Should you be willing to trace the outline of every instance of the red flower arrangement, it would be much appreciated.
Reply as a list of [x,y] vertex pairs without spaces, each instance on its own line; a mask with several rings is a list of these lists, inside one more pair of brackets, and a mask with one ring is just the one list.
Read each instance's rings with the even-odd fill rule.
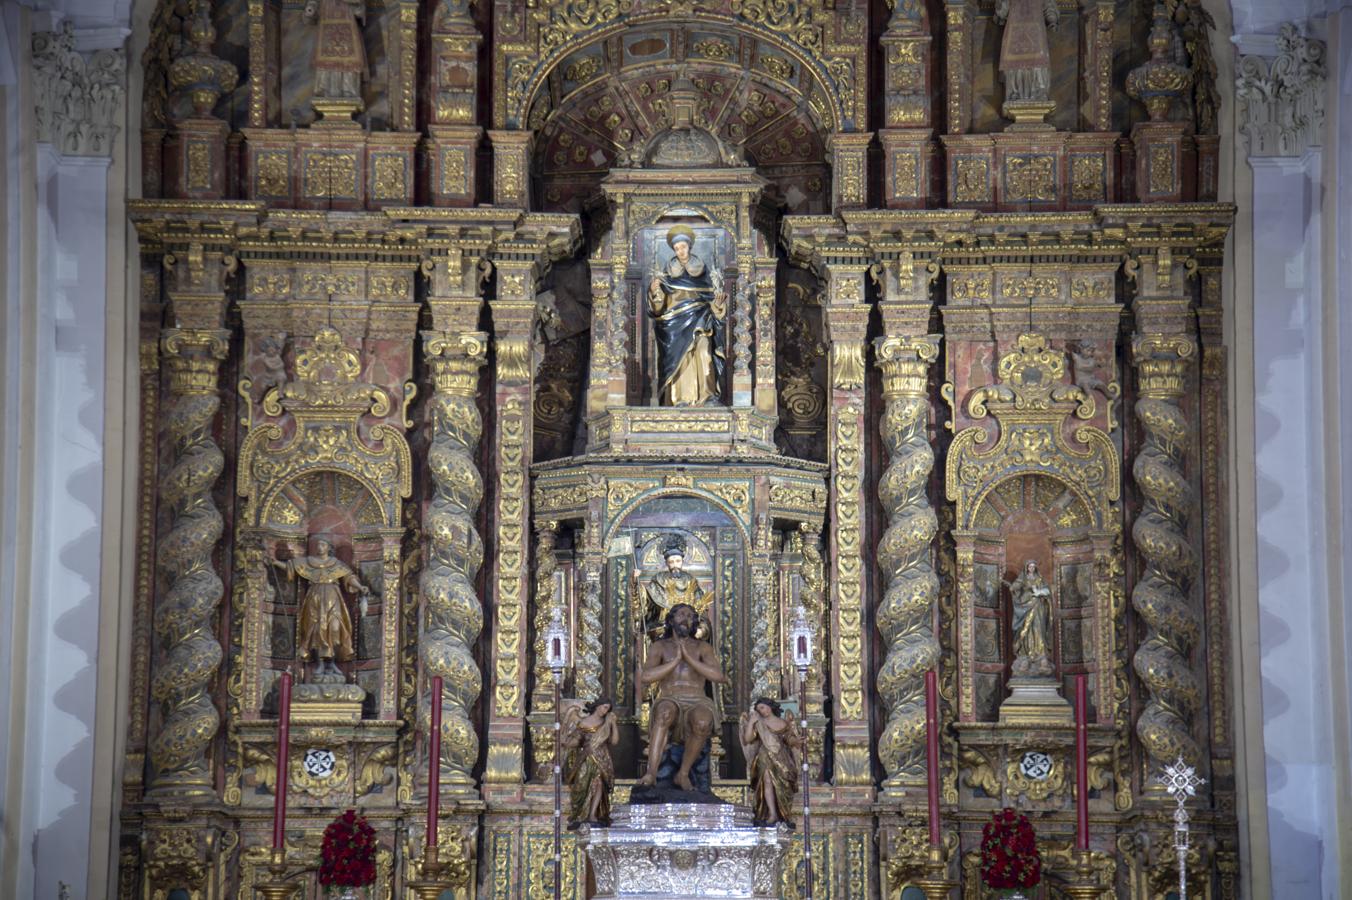
[[995,889],[1019,889],[1035,887],[1041,880],[1041,858],[1037,847],[1035,833],[1027,817],[1010,808],[1005,808],[993,815],[992,820],[984,826],[981,850],[981,876],[986,886]]
[[349,809],[326,827],[323,837],[319,882],[326,887],[364,887],[375,882],[376,835],[366,818]]

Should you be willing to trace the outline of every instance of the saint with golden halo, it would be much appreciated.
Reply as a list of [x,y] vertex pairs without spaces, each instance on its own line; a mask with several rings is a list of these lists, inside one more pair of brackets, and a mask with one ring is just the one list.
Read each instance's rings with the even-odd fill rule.
[[674,254],[663,266],[655,268],[649,284],[649,313],[654,320],[660,373],[659,394],[661,404],[671,406],[696,406],[720,403],[726,359],[724,335],[726,300],[720,271],[693,253],[694,231],[686,225],[675,225],[668,231],[666,239]]

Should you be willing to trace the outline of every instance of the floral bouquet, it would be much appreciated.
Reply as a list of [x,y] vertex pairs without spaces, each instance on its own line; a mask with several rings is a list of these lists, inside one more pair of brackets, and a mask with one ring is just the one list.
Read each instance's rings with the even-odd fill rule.
[[350,808],[326,827],[323,837],[319,881],[326,889],[332,887],[365,887],[375,882],[375,865],[377,845],[375,831],[363,816]]
[[1035,887],[1041,879],[1041,858],[1037,847],[1035,833],[1027,817],[1010,808],[1006,808],[992,815],[992,820],[984,826],[981,850],[981,876],[985,885],[996,890],[1025,889]]

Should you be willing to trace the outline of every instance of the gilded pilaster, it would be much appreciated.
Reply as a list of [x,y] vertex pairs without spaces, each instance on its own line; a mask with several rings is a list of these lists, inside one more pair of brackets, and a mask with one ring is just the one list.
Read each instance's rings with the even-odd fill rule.
[[1139,396],[1135,409],[1145,439],[1133,466],[1133,475],[1142,496],[1142,506],[1131,531],[1145,568],[1132,593],[1133,604],[1148,630],[1133,659],[1135,671],[1147,689],[1148,697],[1135,729],[1148,756],[1148,772],[1155,773],[1181,756],[1192,764],[1198,763],[1198,747],[1192,729],[1201,704],[1200,684],[1189,660],[1200,634],[1200,618],[1190,597],[1197,557],[1187,535],[1195,504],[1194,490],[1184,474],[1184,458],[1193,431],[1181,407],[1190,365],[1197,352],[1192,337],[1174,334],[1138,334],[1132,341],[1132,360],[1138,372]]
[[828,453],[832,486],[830,515],[832,664],[835,748],[834,785],[869,788],[872,783],[864,651],[866,634],[863,613],[865,582],[863,548],[865,489],[864,424],[866,336],[869,308],[866,304],[865,265],[834,265],[827,267],[829,305],[824,311],[831,356],[830,374],[832,393],[828,424]]
[[499,206],[529,209],[531,204],[530,175],[530,163],[533,144],[533,133],[526,131],[488,131],[493,153],[494,168],[493,181],[493,202]]
[[[151,672],[152,638],[152,606],[155,589],[155,514],[157,462],[156,443],[156,426],[159,416],[159,357],[157,341],[143,337],[139,345],[140,397],[138,455],[135,596],[132,619],[131,678],[130,696],[135,700],[129,704],[125,762],[123,774],[124,802],[138,802],[145,786],[147,723],[146,699]],[[156,273],[143,272],[142,301],[158,299],[159,282]]]
[[[473,584],[483,559],[483,545],[474,523],[483,494],[483,481],[475,460],[483,425],[476,400],[480,368],[486,359],[487,335],[479,332],[456,335],[427,331],[423,346],[435,389],[428,401],[428,420],[431,437],[427,460],[434,492],[423,521],[429,544],[420,582],[426,617],[422,643],[422,662],[429,684],[432,676],[443,676],[442,781],[457,792],[472,793],[470,772],[478,758],[479,740],[470,716],[483,682],[471,649],[483,627],[483,609]],[[420,714],[426,734],[430,706]]]
[[484,784],[519,785],[524,779],[524,746],[527,610],[530,575],[525,561],[530,522],[528,489],[532,434],[532,385],[539,359],[534,340],[536,319],[536,268],[534,262],[505,257],[496,261],[498,295],[491,303],[494,326],[497,425],[493,450],[496,482],[494,492],[496,534],[493,567],[493,661],[491,707],[488,729],[489,746],[484,776]]
[[891,461],[879,480],[879,497],[890,521],[878,546],[877,561],[888,582],[876,617],[886,647],[876,683],[881,701],[887,709],[887,720],[879,741],[879,755],[887,776],[885,788],[925,783],[925,672],[937,666],[941,652],[932,627],[939,586],[929,555],[938,524],[926,493],[935,458],[928,441],[928,368],[938,357],[939,335],[917,337],[886,337],[876,341],[876,357],[883,374],[884,412],[880,430]]
[[533,621],[534,639],[532,643],[534,686],[531,697],[531,728],[533,768],[542,781],[547,774],[547,766],[554,760],[554,741],[549,737],[552,731],[553,691],[554,673],[548,664],[544,635],[550,621],[551,609],[555,603],[554,578],[558,568],[555,550],[558,533],[558,523],[549,519],[535,522],[535,581],[533,597],[534,614]]
[[868,205],[868,190],[867,163],[868,149],[873,137],[871,132],[857,133],[837,133],[830,136],[828,147],[831,154],[833,179],[832,188],[832,203],[835,210],[862,208]]
[[168,586],[157,599],[153,625],[160,644],[149,692],[160,707],[160,717],[148,745],[153,768],[151,791],[159,796],[202,797],[214,794],[214,779],[206,753],[219,725],[219,716],[209,690],[223,655],[212,626],[224,591],[212,557],[225,527],[211,492],[224,468],[224,455],[213,434],[220,405],[216,379],[228,347],[228,333],[218,329],[174,329],[165,330],[160,347],[168,374],[169,409],[164,420],[163,439],[170,449],[171,461],[159,484],[161,506],[171,511],[171,524],[158,545],[157,562]]

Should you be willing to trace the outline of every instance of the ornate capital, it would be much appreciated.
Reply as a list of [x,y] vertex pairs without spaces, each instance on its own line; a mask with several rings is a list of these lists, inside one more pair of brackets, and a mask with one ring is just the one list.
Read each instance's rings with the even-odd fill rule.
[[125,91],[126,73],[125,55],[121,49],[103,49],[87,55],[75,50],[75,32],[68,20],[59,31],[33,33],[32,48],[38,143],[52,143],[63,155],[108,157],[119,126],[115,124]]
[[1191,338],[1180,335],[1147,334],[1135,336],[1132,343],[1132,360],[1138,371],[1140,393],[1142,397],[1164,400],[1177,399],[1183,395],[1186,372],[1189,361],[1196,354],[1196,344]]
[[1273,58],[1249,54],[1240,58],[1235,91],[1239,102],[1240,128],[1248,138],[1250,157],[1298,156],[1308,148],[1322,143],[1326,70],[1325,43],[1302,36],[1292,22],[1281,25],[1276,44],[1279,55]]
[[940,335],[885,337],[874,340],[877,363],[883,374],[883,394],[886,399],[907,398],[922,399],[926,396],[928,380],[928,368],[937,359]]
[[169,387],[172,393],[182,395],[216,393],[218,373],[221,361],[225,359],[228,349],[228,331],[213,329],[167,329],[162,336],[161,347],[165,363],[170,375]]
[[424,349],[435,387],[438,392],[472,398],[477,394],[480,367],[485,363],[488,345],[488,335],[483,332],[470,332],[457,335],[441,332],[424,332]]

